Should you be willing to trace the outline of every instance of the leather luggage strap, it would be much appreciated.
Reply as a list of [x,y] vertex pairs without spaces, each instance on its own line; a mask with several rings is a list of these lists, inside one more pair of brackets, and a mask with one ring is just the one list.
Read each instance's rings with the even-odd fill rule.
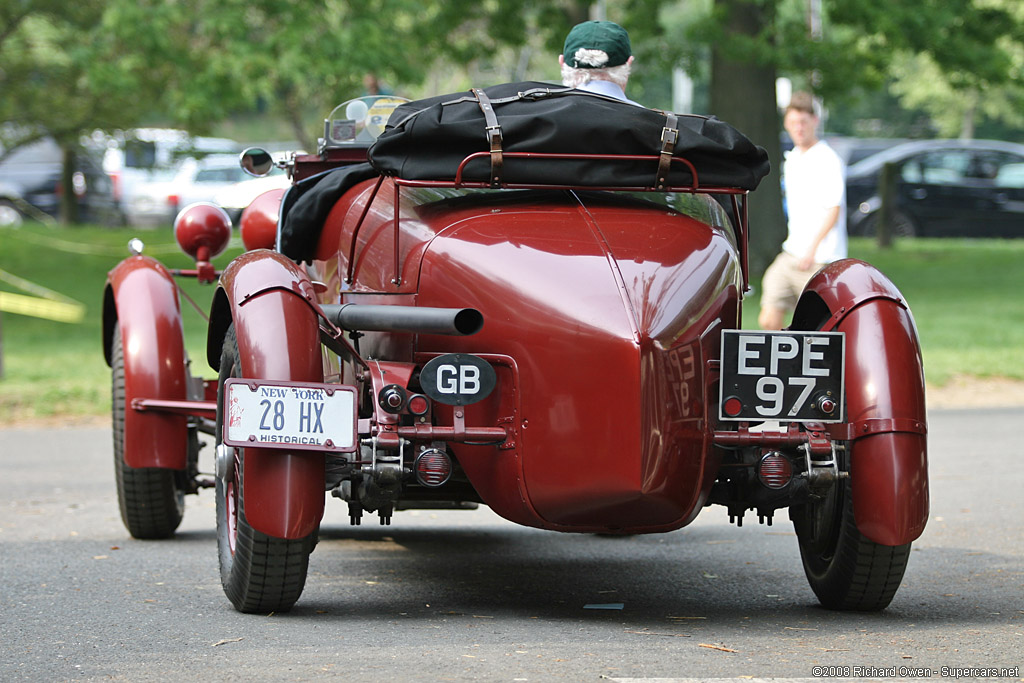
[[481,89],[474,88],[472,91],[476,97],[485,119],[485,130],[489,144],[491,165],[489,180],[491,188],[496,189],[501,186],[503,167],[502,132],[490,99]]
[[669,112],[665,112],[666,120],[662,133],[661,140],[662,145],[661,149],[655,187],[659,190],[663,190],[668,183],[668,178],[675,146],[679,136],[677,115]]

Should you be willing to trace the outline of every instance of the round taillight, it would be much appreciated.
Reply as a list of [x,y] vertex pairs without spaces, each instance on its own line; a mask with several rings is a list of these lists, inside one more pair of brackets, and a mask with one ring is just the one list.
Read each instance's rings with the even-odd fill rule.
[[226,249],[231,237],[232,223],[227,213],[219,206],[206,202],[199,202],[187,206],[178,213],[174,223],[174,232],[176,240],[183,251],[197,261],[208,261],[220,254]]
[[818,409],[825,415],[830,416],[834,413],[838,405],[836,401],[829,397],[823,396],[818,400],[817,405]]
[[789,459],[777,452],[767,453],[760,461],[757,470],[758,478],[763,485],[770,489],[782,489],[791,481],[793,473],[792,465]]
[[732,397],[727,397],[723,404],[723,411],[726,416],[733,417],[739,415],[742,410],[743,405],[741,400],[734,396]]
[[281,203],[285,189],[274,189],[259,195],[243,210],[240,220],[240,233],[246,250],[252,250],[262,248],[273,249],[276,243],[277,227]]
[[429,410],[430,406],[428,398],[421,394],[415,394],[409,397],[407,406],[410,413],[419,416],[425,415]]
[[390,413],[398,413],[404,408],[406,401],[406,392],[401,386],[394,384],[383,387],[378,396],[378,403],[383,410]]
[[415,462],[415,475],[418,482],[423,486],[432,487],[440,486],[447,482],[452,472],[452,462],[449,456],[443,451],[436,449],[429,449],[420,453]]

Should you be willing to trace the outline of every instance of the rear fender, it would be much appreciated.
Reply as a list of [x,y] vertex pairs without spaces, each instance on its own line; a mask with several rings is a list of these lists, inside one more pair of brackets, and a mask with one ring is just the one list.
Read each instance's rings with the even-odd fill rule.
[[[306,273],[290,260],[270,250],[257,250],[244,254],[231,263],[222,274],[211,317],[208,351],[212,366],[217,367],[224,334],[231,322],[235,323],[242,375],[247,378],[312,382],[323,382],[323,372],[313,286]],[[323,515],[325,478],[323,453],[251,448],[246,450],[243,490],[246,519],[253,528],[273,537],[294,539],[304,537],[315,531]]]
[[924,530],[930,506],[927,474],[926,413],[923,365],[915,322],[901,294],[889,279],[867,263],[847,258],[824,267],[807,285],[795,311],[792,329],[819,329],[843,331],[847,340],[845,368],[847,424],[831,431],[834,437],[849,440],[851,478],[855,518],[859,531],[873,541],[888,546],[902,545],[916,539]]
[[139,255],[125,259],[109,272],[105,286],[102,328],[104,352],[107,364],[111,364],[111,346],[115,329],[120,329],[123,349],[125,379],[124,458],[127,465],[134,468],[165,468],[182,470],[186,468],[188,449],[187,417],[154,411],[137,411],[132,408],[132,400],[147,398],[184,401],[187,397],[187,368],[180,308],[176,285],[170,272],[154,259]]

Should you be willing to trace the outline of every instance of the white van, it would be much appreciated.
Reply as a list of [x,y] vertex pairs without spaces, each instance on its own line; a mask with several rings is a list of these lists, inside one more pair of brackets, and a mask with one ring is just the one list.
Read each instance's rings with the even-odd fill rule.
[[114,183],[114,193],[129,223],[134,223],[130,208],[136,203],[135,198],[148,184],[169,182],[173,178],[180,163],[187,158],[201,158],[211,154],[239,154],[243,146],[236,141],[224,138],[193,136],[183,129],[139,128],[115,134],[109,138],[103,158],[103,167]]

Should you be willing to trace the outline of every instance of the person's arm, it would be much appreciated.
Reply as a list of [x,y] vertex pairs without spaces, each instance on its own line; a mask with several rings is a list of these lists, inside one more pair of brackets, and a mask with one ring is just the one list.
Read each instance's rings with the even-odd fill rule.
[[808,251],[800,260],[799,264],[800,270],[807,270],[811,268],[815,262],[815,255],[819,246],[828,234],[835,226],[839,218],[840,212],[840,206],[834,206],[827,210],[823,224],[821,228],[816,235]]

